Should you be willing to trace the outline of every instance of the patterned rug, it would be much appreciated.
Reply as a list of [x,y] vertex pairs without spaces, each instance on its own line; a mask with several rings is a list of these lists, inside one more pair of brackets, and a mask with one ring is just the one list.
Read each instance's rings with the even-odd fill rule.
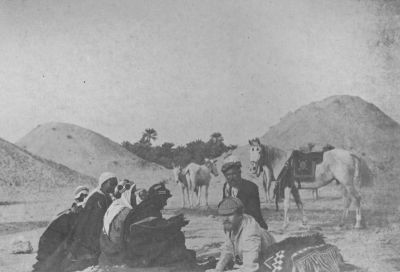
[[322,235],[318,234],[302,237],[290,237],[270,247],[266,258],[263,263],[260,271],[269,272],[340,272],[340,268],[343,264],[343,259],[337,247],[324,242]]

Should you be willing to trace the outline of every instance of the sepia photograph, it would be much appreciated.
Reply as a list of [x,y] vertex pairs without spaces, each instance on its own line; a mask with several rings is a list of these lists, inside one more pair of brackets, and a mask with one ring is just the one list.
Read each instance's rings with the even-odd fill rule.
[[352,272],[400,272],[400,1],[390,0],[94,0],[0,0],[0,272]]

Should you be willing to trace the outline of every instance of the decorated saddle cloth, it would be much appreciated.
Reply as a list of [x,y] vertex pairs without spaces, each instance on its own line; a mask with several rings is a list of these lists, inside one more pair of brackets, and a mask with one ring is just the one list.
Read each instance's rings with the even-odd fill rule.
[[292,155],[293,163],[293,174],[294,178],[299,179],[306,182],[309,181],[313,181],[315,177],[315,171],[316,165],[322,162],[323,158],[323,152],[313,152],[305,153],[295,150],[297,151],[293,151]]
[[323,237],[319,234],[301,237],[291,237],[284,240],[269,247],[267,255],[264,261],[261,265],[259,271],[268,272],[340,272],[340,268],[343,264],[343,259],[337,247],[324,242]]

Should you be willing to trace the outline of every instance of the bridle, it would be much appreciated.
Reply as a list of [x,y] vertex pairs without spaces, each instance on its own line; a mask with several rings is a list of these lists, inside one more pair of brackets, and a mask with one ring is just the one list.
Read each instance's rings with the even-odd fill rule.
[[262,171],[262,164],[261,166],[263,159],[263,147],[259,145],[251,145],[252,150],[251,151],[251,152],[255,152],[254,148],[257,147],[259,155],[257,161],[254,160],[250,161],[251,165],[256,168],[254,172],[255,172],[256,176],[259,177]]

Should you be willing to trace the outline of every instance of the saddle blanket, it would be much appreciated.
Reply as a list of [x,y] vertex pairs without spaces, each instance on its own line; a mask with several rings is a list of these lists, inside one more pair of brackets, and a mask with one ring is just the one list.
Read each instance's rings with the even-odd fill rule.
[[293,154],[293,174],[294,178],[304,182],[311,181],[315,180],[315,173],[316,165],[322,162],[323,154],[323,152],[319,152],[303,153],[298,151],[294,151]]

